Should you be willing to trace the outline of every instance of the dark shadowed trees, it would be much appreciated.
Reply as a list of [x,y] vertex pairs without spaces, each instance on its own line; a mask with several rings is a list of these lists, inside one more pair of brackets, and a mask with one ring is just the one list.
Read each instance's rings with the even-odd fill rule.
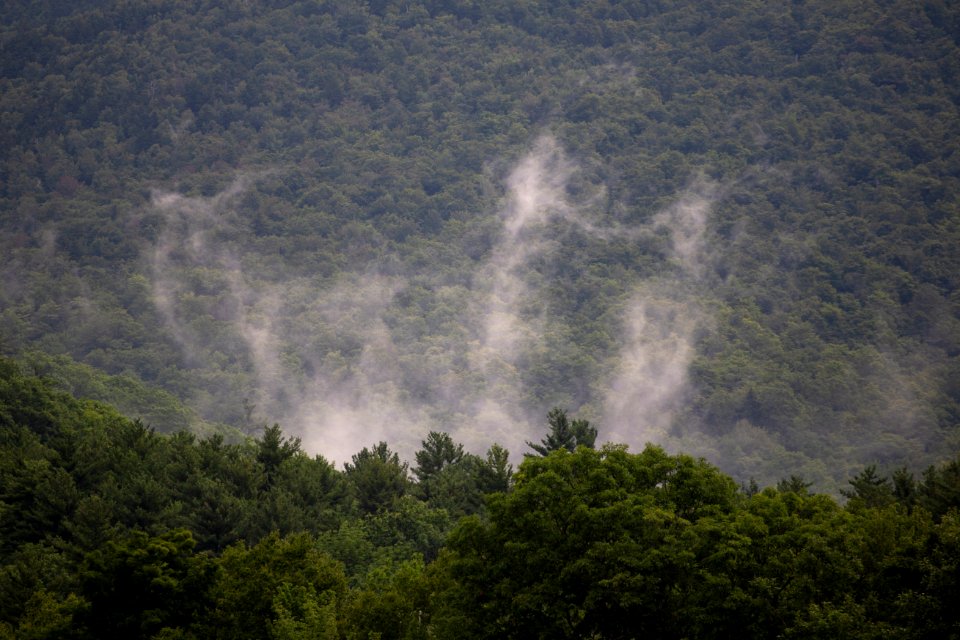
[[398,454],[390,451],[387,443],[382,441],[371,448],[364,447],[359,453],[352,455],[352,463],[344,463],[345,475],[358,509],[365,513],[375,513],[379,510],[387,508],[398,498],[406,493],[410,483],[407,475],[408,465],[400,462]]
[[589,421],[581,419],[569,420],[566,410],[556,408],[549,410],[547,418],[549,429],[548,435],[537,444],[528,441],[527,445],[540,455],[545,456],[551,452],[562,449],[573,451],[580,445],[590,448],[594,447],[597,434],[596,428],[591,426]]

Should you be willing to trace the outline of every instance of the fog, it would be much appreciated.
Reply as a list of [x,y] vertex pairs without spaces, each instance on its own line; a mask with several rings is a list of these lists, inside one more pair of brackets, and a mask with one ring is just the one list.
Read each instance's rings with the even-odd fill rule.
[[544,324],[542,294],[531,281],[530,261],[553,246],[548,232],[550,224],[571,211],[565,193],[567,182],[575,168],[552,137],[544,136],[537,140],[530,151],[518,161],[505,179],[506,195],[498,217],[502,229],[487,259],[474,279],[472,315],[482,319],[477,345],[469,354],[470,370],[483,379],[483,392],[472,403],[475,425],[461,427],[458,437],[474,449],[497,441],[516,454],[525,448],[525,442],[541,429],[535,426],[537,419],[524,410],[524,394],[518,364],[526,353],[535,348],[542,339]]
[[649,443],[668,445],[672,442],[671,426],[688,390],[688,371],[694,352],[695,332],[709,323],[701,303],[706,295],[700,281],[708,265],[705,236],[708,214],[717,193],[717,186],[700,179],[673,205],[653,216],[651,232],[662,230],[668,232],[675,269],[667,271],[667,275],[648,279],[638,284],[622,313],[621,349],[615,375],[606,385],[603,416],[604,434],[609,441],[629,444],[635,449]]
[[[157,190],[150,207],[164,219],[161,234],[147,255],[154,303],[167,329],[181,347],[185,361],[215,387],[218,376],[241,386],[196,396],[194,404],[214,413],[216,401],[246,402],[250,429],[278,421],[287,433],[301,438],[304,449],[341,464],[362,448],[384,440],[409,461],[430,429],[446,431],[479,455],[495,442],[507,447],[516,461],[526,449],[526,441],[540,439],[546,431],[545,417],[535,412],[522,374],[529,355],[544,347],[549,273],[536,265],[556,259],[565,229],[575,227],[596,241],[657,235],[669,238],[670,256],[657,278],[637,278],[624,306],[612,314],[620,348],[606,356],[608,377],[590,403],[599,419],[600,441],[623,442],[636,449],[647,442],[669,442],[671,421],[685,393],[695,333],[707,320],[698,302],[700,277],[707,267],[705,231],[716,188],[701,180],[643,225],[625,227],[603,219],[589,201],[570,199],[567,187],[580,168],[549,135],[540,137],[500,180],[503,195],[495,213],[500,228],[488,252],[478,261],[469,290],[436,289],[436,299],[448,296],[461,307],[456,329],[413,341],[394,326],[398,299],[421,274],[384,274],[364,264],[329,281],[301,276],[267,281],[246,267],[244,251],[233,239],[238,236],[237,196],[256,187],[256,176],[242,175],[214,197],[193,197]],[[215,327],[197,321],[196,308],[213,309]],[[577,381],[582,388],[597,387],[596,380]]]

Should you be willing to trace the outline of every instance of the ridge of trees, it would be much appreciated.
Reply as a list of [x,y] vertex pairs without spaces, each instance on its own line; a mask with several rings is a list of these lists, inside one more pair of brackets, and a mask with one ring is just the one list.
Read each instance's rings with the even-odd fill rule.
[[[469,456],[443,434],[430,433],[417,456],[418,483],[384,442],[364,450],[340,473],[320,456],[309,457],[275,425],[257,439],[230,445],[218,434],[202,441],[187,433],[162,435],[102,404],[73,398],[0,358],[0,637],[5,638],[425,638],[633,637],[646,634],[667,638],[782,637],[950,637],[960,631],[956,576],[960,561],[960,459],[928,470],[919,481],[898,470],[888,479],[869,466],[851,480],[847,506],[812,492],[796,475],[780,487],[746,492],[707,461],[649,446],[636,454],[619,445],[557,449],[544,456],[528,456],[506,483],[448,511],[443,493],[421,494],[420,486],[452,473],[474,472],[472,490],[505,471],[498,448],[490,449],[488,475],[460,466]],[[409,491],[369,510],[354,493],[359,468],[373,460],[403,472]]]

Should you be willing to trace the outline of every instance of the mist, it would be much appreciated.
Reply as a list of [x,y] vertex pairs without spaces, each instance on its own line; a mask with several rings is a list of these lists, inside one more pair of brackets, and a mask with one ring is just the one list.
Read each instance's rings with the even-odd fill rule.
[[708,325],[709,321],[701,302],[706,294],[701,282],[709,262],[705,236],[709,212],[717,196],[717,186],[700,178],[673,205],[654,215],[648,231],[665,231],[670,239],[670,254],[674,269],[666,269],[664,275],[638,282],[622,314],[621,347],[614,376],[607,382],[603,408],[602,435],[609,441],[628,444],[635,450],[648,443],[667,445],[674,443],[670,428],[689,391],[688,369],[695,353],[695,337],[698,330]]
[[569,213],[570,209],[565,196],[565,189],[573,168],[553,138],[543,137],[536,142],[532,151],[522,158],[506,179],[508,192],[507,203],[500,215],[503,231],[484,270],[484,279],[490,283],[486,303],[483,345],[505,361],[515,361],[517,345],[522,342],[536,340],[541,328],[534,319],[521,317],[520,304],[533,293],[525,278],[529,273],[528,264],[531,258],[545,250],[548,240],[544,232],[552,218]]
[[[249,375],[242,399],[249,409],[251,424],[239,425],[249,430],[277,421],[289,435],[300,437],[306,450],[343,463],[364,446],[384,439],[402,451],[413,447],[412,437],[426,421],[404,400],[396,382],[395,349],[381,316],[404,282],[372,274],[363,277],[347,276],[318,296],[316,284],[304,278],[272,282],[260,281],[245,269],[240,251],[219,239],[238,223],[233,211],[234,197],[250,186],[248,179],[238,179],[220,194],[210,198],[188,198],[160,191],[153,195],[152,206],[164,215],[165,227],[150,259],[154,302],[169,331],[181,346],[188,364],[208,367],[197,358],[225,356],[229,362],[225,368],[243,367]],[[220,334],[229,336],[222,344],[210,344],[208,337],[191,325],[185,302],[211,296],[210,287],[217,287],[216,314],[222,324]],[[304,335],[293,318],[356,348],[348,358],[340,351],[317,347],[317,336]],[[213,272],[221,281],[197,285],[196,273]]]
[[570,214],[571,208],[566,196],[566,186],[575,168],[552,136],[541,136],[516,164],[504,180],[505,198],[498,214],[501,230],[488,258],[474,278],[472,315],[482,319],[475,347],[469,353],[470,371],[483,379],[483,391],[471,404],[475,427],[463,426],[459,435],[466,445],[476,447],[498,442],[515,454],[523,451],[526,441],[534,437],[537,419],[525,407],[521,372],[517,368],[525,354],[537,348],[542,341],[545,309],[542,291],[538,288],[531,261],[555,246],[549,233],[552,222]]
[[[383,275],[370,265],[359,265],[328,282],[305,276],[265,280],[245,265],[245,252],[231,239],[239,236],[238,196],[256,187],[256,176],[242,175],[213,197],[189,197],[157,190],[150,207],[164,218],[162,233],[147,255],[154,304],[170,335],[180,344],[185,362],[215,387],[219,378],[243,381],[239,387],[199,393],[192,403],[213,413],[217,402],[244,403],[248,432],[276,421],[308,451],[342,464],[363,447],[384,440],[409,461],[430,429],[445,431],[478,455],[495,442],[507,447],[515,460],[546,432],[545,418],[524,387],[524,369],[533,354],[544,348],[544,332],[549,329],[546,261],[562,259],[558,250],[571,227],[599,241],[657,235],[670,238],[670,259],[656,278],[637,279],[617,317],[618,350],[606,356],[609,375],[591,402],[601,439],[640,447],[647,442],[669,442],[672,418],[687,389],[687,370],[693,356],[695,332],[708,321],[697,301],[700,277],[707,265],[705,231],[715,188],[701,180],[646,224],[627,228],[601,219],[590,201],[571,201],[567,188],[580,169],[552,136],[538,138],[502,179],[503,196],[496,212],[499,230],[487,255],[479,260],[469,290],[439,287],[431,294],[461,307],[455,329],[411,341],[395,323],[400,296],[426,276],[421,273]],[[196,308],[206,309],[217,320],[214,328],[197,321]],[[576,381],[583,388],[598,387],[595,380]]]

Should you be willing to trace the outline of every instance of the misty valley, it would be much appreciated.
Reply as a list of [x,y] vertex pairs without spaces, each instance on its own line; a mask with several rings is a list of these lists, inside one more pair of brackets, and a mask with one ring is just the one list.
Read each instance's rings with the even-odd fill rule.
[[85,1],[12,1],[0,7],[0,631],[0,638],[728,638],[960,638],[960,145],[960,9],[945,1],[733,2],[387,0]]

